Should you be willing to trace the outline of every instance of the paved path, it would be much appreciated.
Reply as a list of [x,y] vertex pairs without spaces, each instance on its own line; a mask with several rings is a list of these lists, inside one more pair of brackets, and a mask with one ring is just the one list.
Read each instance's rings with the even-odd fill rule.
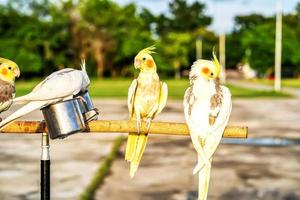
[[[299,173],[300,167],[300,146],[280,147],[265,147],[234,145],[226,145],[222,144],[218,150],[214,158],[212,174],[209,193],[209,200],[233,200],[237,199],[242,200],[276,200],[291,199],[295,200],[300,199],[300,177]],[[125,144],[122,149],[122,155],[114,162],[111,175],[106,180],[104,184],[97,192],[96,199],[123,200],[192,200],[196,199],[197,182],[197,177],[192,175],[192,169],[195,164],[196,156],[195,152],[188,137],[178,137],[150,136],[149,142],[138,171],[134,179],[130,179],[128,173],[128,164],[123,160]],[[300,124],[298,123],[300,110],[299,105],[300,101],[296,99],[286,99],[284,100],[235,100],[233,106],[233,111],[230,124],[239,125],[248,125],[250,133],[249,137],[278,137],[299,139]],[[181,102],[169,102],[167,109],[160,115],[158,120],[184,121]]]
[[[116,135],[98,134],[100,135],[83,133],[71,136],[63,140],[54,140],[50,141],[51,160],[51,191],[52,199],[58,200],[63,199],[67,200],[76,199],[90,181],[95,171],[99,166],[102,159],[107,155],[111,148],[112,143]],[[0,200],[28,199],[40,199],[39,195],[40,173],[39,169],[40,163],[40,143],[41,139],[39,135],[30,136],[28,135],[0,135]],[[101,108],[101,118],[106,119],[127,119],[126,107],[118,101],[110,100],[112,101],[96,101],[96,107]],[[38,120],[42,119],[40,112],[34,112],[23,119]],[[4,114],[3,117],[14,111],[18,106],[14,106],[11,110]]]
[[[300,167],[300,146],[270,148],[235,145],[221,145],[214,159],[212,176],[209,196],[209,200],[222,199],[239,199],[243,200],[258,199],[266,200],[270,199],[300,199],[300,178],[299,173]],[[128,165],[123,160],[122,154],[113,165],[111,175],[107,177],[103,186],[97,190],[97,199],[117,200],[138,200],[157,199],[161,200],[184,199],[194,199],[197,183],[196,177],[192,175],[192,169],[195,163],[196,156],[188,137],[179,137],[151,136],[139,170],[135,178],[130,180],[128,174]],[[79,134],[65,139],[51,141],[52,175],[52,199],[58,200],[63,199],[76,199],[81,192],[91,179],[102,158],[109,152],[114,136],[102,134],[97,135]],[[0,199],[8,200],[19,199],[39,199],[39,174],[40,136],[34,136],[0,135]],[[248,125],[250,129],[250,137],[273,136],[292,138],[299,138],[300,125],[299,120],[300,107],[298,99],[270,100],[263,100],[235,100],[231,120],[231,125]],[[126,100],[96,100],[96,106],[101,110],[101,119],[127,119],[127,113]],[[182,103],[178,101],[169,101],[167,107],[157,119],[161,121],[172,121],[183,122]],[[42,119],[38,111],[26,117],[26,119]],[[124,154],[124,145],[121,153]],[[14,108],[9,112],[13,112]]]

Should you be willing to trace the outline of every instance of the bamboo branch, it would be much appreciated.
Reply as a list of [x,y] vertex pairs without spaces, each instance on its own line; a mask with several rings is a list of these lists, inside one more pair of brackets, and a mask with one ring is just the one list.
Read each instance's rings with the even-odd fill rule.
[[[86,132],[95,133],[129,133],[127,132],[135,133],[137,132],[136,125],[136,121],[117,121],[99,120],[97,121],[93,121],[87,124],[88,128]],[[47,128],[44,122],[36,121],[15,121],[6,126],[0,130],[0,134],[36,134],[40,133],[47,132]],[[151,134],[179,135],[189,135],[189,133],[187,125],[183,123],[159,122],[151,122],[150,133]],[[248,128],[243,126],[227,126],[224,132],[223,137],[228,138],[247,138]],[[146,133],[146,124],[142,122],[140,133]]]

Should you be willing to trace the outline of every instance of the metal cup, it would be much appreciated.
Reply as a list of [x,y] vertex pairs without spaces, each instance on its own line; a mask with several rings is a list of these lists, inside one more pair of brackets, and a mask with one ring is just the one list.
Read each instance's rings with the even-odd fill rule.
[[42,109],[42,112],[44,116],[49,133],[50,138],[53,139],[60,138],[64,138],[70,135],[75,133],[84,131],[86,128],[85,121],[82,114],[81,109],[81,103],[79,99],[72,99],[70,100],[64,101],[51,105],[48,106]]
[[79,102],[81,111],[84,116],[86,122],[87,122],[99,119],[98,118],[98,114],[99,114],[97,109],[95,108],[94,107],[93,103],[88,91],[84,91],[86,92],[82,92],[76,95],[75,98],[81,99],[80,100]]

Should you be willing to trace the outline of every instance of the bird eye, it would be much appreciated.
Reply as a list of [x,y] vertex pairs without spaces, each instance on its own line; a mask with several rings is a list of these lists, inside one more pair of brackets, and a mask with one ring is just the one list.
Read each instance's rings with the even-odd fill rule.
[[13,68],[10,66],[7,68],[10,70]]
[[211,72],[210,75],[213,76],[215,74]]
[[144,61],[147,59],[144,57],[141,59]]

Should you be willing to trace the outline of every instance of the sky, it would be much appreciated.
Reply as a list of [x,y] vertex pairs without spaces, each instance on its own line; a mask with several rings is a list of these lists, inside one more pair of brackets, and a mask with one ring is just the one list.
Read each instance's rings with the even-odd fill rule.
[[[206,13],[213,18],[213,22],[209,29],[219,33],[225,32],[229,32],[233,29],[234,25],[234,17],[237,15],[246,15],[252,13],[259,13],[267,16],[274,15],[277,9],[276,0],[201,0],[201,2],[205,3],[207,7]],[[145,7],[149,9],[154,13],[168,13],[168,3],[172,0],[114,0],[121,4],[126,4],[130,2],[134,2],[140,7]],[[281,0],[282,2],[283,12],[286,13],[293,12],[295,7],[297,3],[300,3],[300,0]],[[190,3],[196,0],[188,0]]]

